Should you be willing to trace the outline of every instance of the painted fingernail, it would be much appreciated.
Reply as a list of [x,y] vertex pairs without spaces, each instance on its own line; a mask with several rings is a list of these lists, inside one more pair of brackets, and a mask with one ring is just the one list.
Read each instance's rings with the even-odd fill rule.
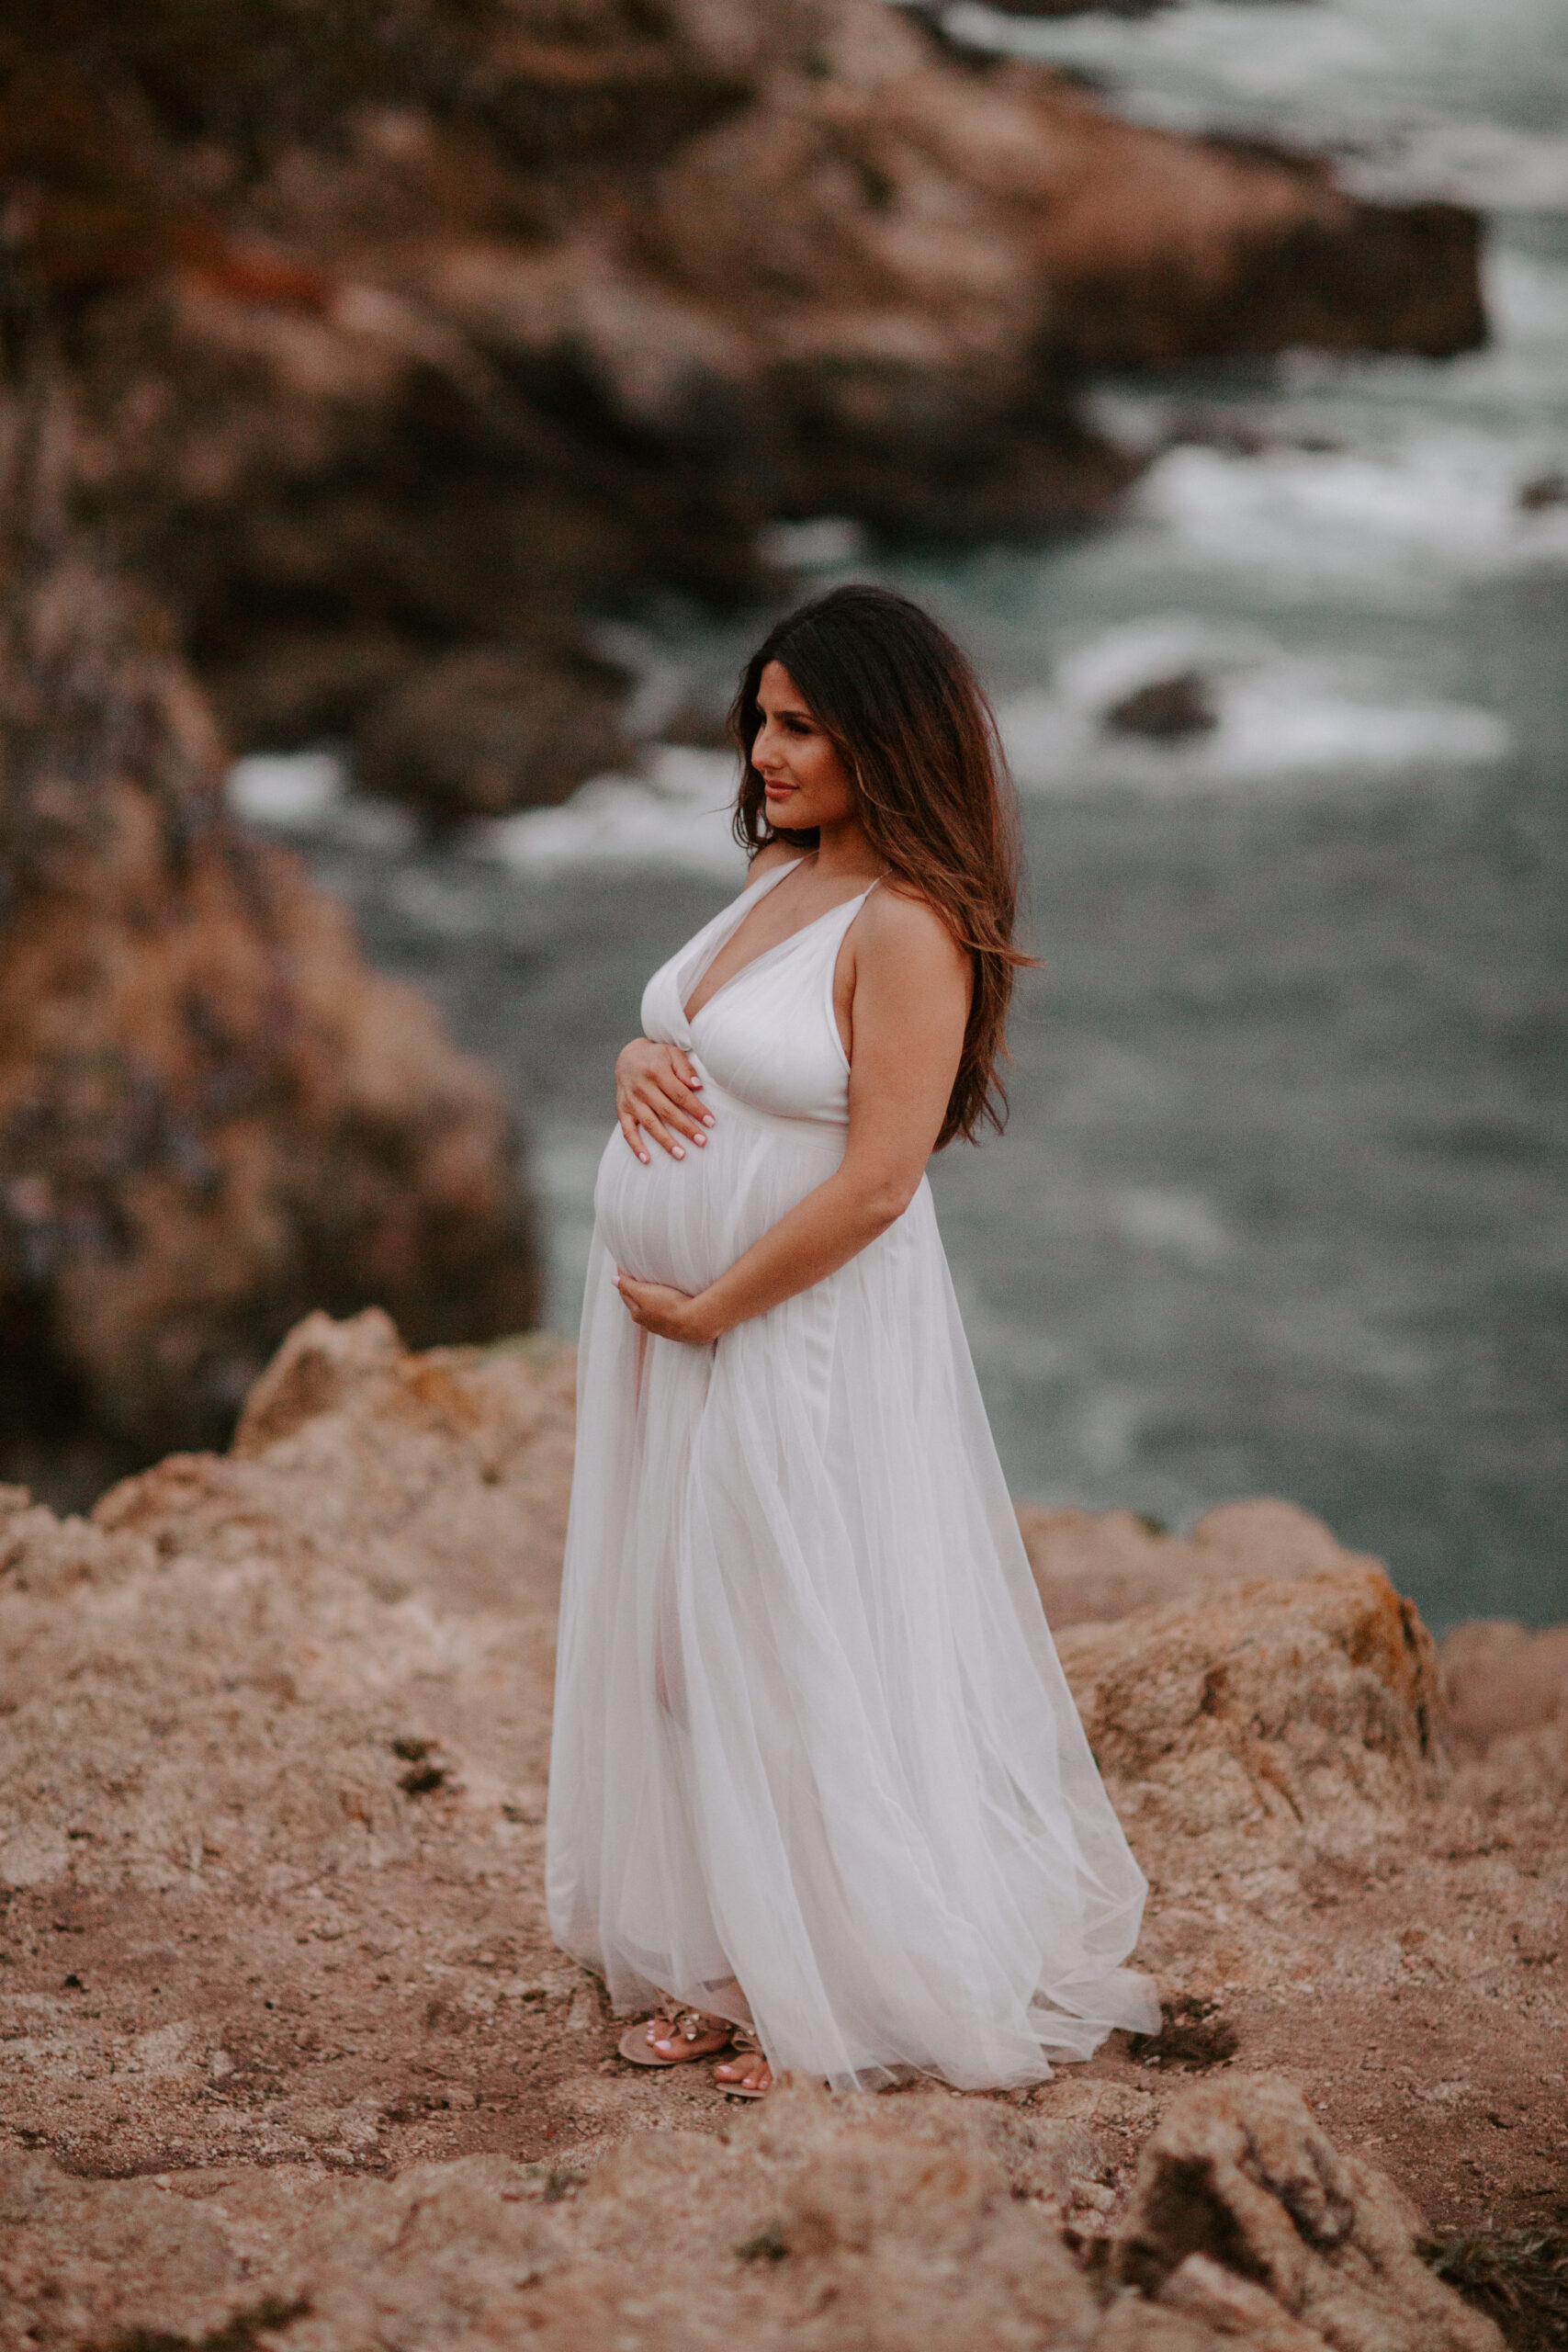
[[700,1148],[705,1147],[706,1139],[705,1134],[699,1132],[694,1136],[694,1142]]
[[682,1159],[684,1155],[682,1147],[678,1145],[672,1148],[672,1155],[675,1159]]
[[645,1151],[638,1154],[641,1162],[646,1165],[649,1163],[649,1155]]
[[711,1127],[714,1124],[714,1115],[705,1112],[703,1115],[705,1125]]

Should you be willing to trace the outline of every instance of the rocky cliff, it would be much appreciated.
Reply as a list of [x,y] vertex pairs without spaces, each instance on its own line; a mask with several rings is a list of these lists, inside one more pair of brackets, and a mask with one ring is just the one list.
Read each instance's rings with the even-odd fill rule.
[[422,1339],[485,1337],[533,1319],[536,1273],[529,1214],[496,1085],[455,1049],[423,1001],[365,967],[341,910],[311,888],[295,861],[250,837],[223,806],[224,749],[159,606],[72,514],[73,420],[60,379],[44,373],[0,402],[0,475],[6,519],[0,558],[0,1457],[15,1468],[37,1455],[94,1494],[111,1462],[143,1461],[172,1442],[222,1442],[247,1390],[290,1323],[318,1302],[344,1310],[384,1298]]
[[124,10],[73,0],[35,37],[19,19],[0,40],[14,242],[71,323],[84,399],[80,476],[134,562],[174,600],[188,646],[242,746],[352,736],[366,781],[452,815],[557,797],[620,752],[621,678],[582,641],[582,616],[657,587],[729,603],[768,587],[756,534],[770,518],[845,514],[895,538],[1025,537],[1104,513],[1129,469],[1076,414],[1083,371],[1303,345],[1453,352],[1481,336],[1474,220],[1453,209],[1355,203],[1311,160],[1173,137],[1116,120],[1082,91],[1035,68],[967,66],[879,0],[351,0],[327,13],[267,0]]
[[549,1947],[539,1876],[553,1613],[571,1448],[571,1353],[547,1340],[408,1354],[383,1315],[300,1325],[251,1397],[230,1454],[176,1456],[116,1489],[83,1521],[0,1497],[0,2344],[66,2349],[120,2341],[361,2352],[366,2345],[602,2346],[1088,2347],[1097,2352],[1492,2352],[1498,2333],[1437,2275],[1461,2276],[1523,2343],[1550,2344],[1562,2195],[1568,1692],[1562,1638],[1494,1627],[1452,1636],[1453,1678],[1382,1571],[1284,1504],[1233,1505],[1177,1544],[1120,1515],[1034,1514],[1025,1530],[1107,1781],[1154,1884],[1141,1961],[1159,1975],[1167,2024],[1148,2043],[1112,2043],[1029,2096],[959,2096],[931,2086],[865,2100],[795,2089],[737,2114],[698,2066],[652,2079],[619,2062],[599,1985]]

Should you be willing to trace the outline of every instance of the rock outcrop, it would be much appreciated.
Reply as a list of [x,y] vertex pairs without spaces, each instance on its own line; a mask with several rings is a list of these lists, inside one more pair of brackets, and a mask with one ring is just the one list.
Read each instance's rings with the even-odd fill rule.
[[452,1046],[428,1006],[365,966],[342,911],[311,887],[294,860],[250,837],[224,808],[219,734],[155,602],[115,571],[91,536],[68,521],[73,419],[48,379],[0,404],[9,544],[0,550],[0,1441],[12,1463],[76,1438],[142,1462],[170,1443],[219,1442],[280,1337],[313,1304],[344,1310],[384,1299],[420,1339],[484,1338],[533,1321],[536,1274],[530,1220],[497,1085]]
[[554,1340],[408,1353],[384,1315],[302,1323],[251,1395],[230,1454],[176,1456],[119,1487],[84,1521],[0,1494],[0,2344],[70,2352],[137,2335],[315,2352],[526,2341],[569,2352],[744,2346],[1119,2352],[1492,2352],[1500,2339],[1416,2261],[1416,2239],[1475,2226],[1539,2230],[1564,2188],[1561,2115],[1568,2014],[1562,1692],[1530,1726],[1470,1737],[1457,1765],[1432,1651],[1378,1570],[1283,1505],[1231,1506],[1186,1547],[1111,1519],[1053,1523],[1079,1558],[1159,1547],[1157,1602],[1063,1632],[1062,1647],[1117,1802],[1155,1879],[1141,1962],[1158,1973],[1168,2024],[1022,2096],[959,2096],[931,2086],[865,2100],[799,2086],[738,2115],[699,2065],[652,2077],[620,2062],[600,1986],[550,1948],[539,1882],[554,1606],[571,1455],[573,1357]]
[[1172,136],[1117,120],[1078,87],[1024,64],[972,71],[884,0],[679,0],[656,9],[622,0],[355,0],[320,19],[270,3],[211,20],[76,0],[69,37],[35,54],[24,25],[8,34],[8,157],[21,243],[73,316],[85,405],[80,472],[138,562],[177,604],[196,662],[241,746],[352,734],[376,783],[453,814],[560,797],[617,751],[615,684],[573,636],[582,614],[656,584],[728,602],[768,587],[756,534],[770,518],[843,514],[898,538],[1016,537],[1104,514],[1129,469],[1074,411],[1082,371],[1311,345],[1451,353],[1481,336],[1474,220],[1453,209],[1359,204],[1312,161]]
[[1323,1522],[1295,1504],[1269,1498],[1227,1504],[1209,1511],[1181,1539],[1122,1509],[1098,1514],[1080,1510],[1020,1506],[1018,1518],[1043,1607],[1054,1630],[1118,1620],[1140,1611],[1240,1580],[1291,1578],[1378,1565],[1341,1548]]
[[11,2343],[65,2348],[101,2339],[258,2342],[284,2352],[358,2352],[367,2344],[414,2342],[433,2348],[525,2340],[547,2352],[581,2352],[611,2343],[635,2352],[702,2352],[726,2346],[811,2352],[1502,2352],[1498,2330],[1427,2271],[1413,2246],[1420,2222],[1385,2177],[1336,2149],[1291,2086],[1265,2077],[1179,2098],[1146,2150],[1117,2258],[1125,2284],[1111,2293],[1075,2258],[1058,2228],[1055,2184],[1105,2168],[1083,2134],[929,2094],[882,2104],[788,2087],[722,2137],[664,2130],[626,2143],[587,2177],[494,2154],[412,2166],[391,2182],[280,2181],[277,2173],[86,2185],[36,2154],[0,2161],[0,2216],[9,2237],[0,2320]]
[[1058,1649],[1099,1763],[1146,1873],[1171,1894],[1187,1894],[1222,1870],[1274,1883],[1318,1857],[1355,1855],[1401,1832],[1441,1783],[1441,1698],[1436,1648],[1410,1603],[1401,1600],[1380,1567],[1368,1564],[1290,1580],[1244,1581],[1138,1612],[1114,1627],[1064,1630]]
[[1483,1758],[1506,1740],[1562,1725],[1568,1715],[1568,1625],[1533,1633],[1507,1620],[1477,1620],[1455,1629],[1443,1645],[1442,1659],[1447,1685],[1450,1737],[1459,1754]]
[[1465,2309],[1416,2256],[1421,2219],[1383,2176],[1334,2147],[1290,2082],[1266,2075],[1239,2086],[1194,2090],[1157,2125],[1141,2156],[1130,2211],[1115,2247],[1116,2267],[1124,2280],[1221,2337],[1238,2335],[1275,2352],[1303,2352],[1321,2341],[1343,2352],[1493,2352],[1498,2333],[1489,2320]]

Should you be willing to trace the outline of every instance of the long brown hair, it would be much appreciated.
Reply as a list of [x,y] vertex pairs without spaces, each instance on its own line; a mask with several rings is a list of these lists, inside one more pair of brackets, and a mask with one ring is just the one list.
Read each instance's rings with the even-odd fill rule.
[[850,584],[815,599],[776,625],[748,663],[728,722],[744,763],[733,825],[737,839],[751,854],[774,839],[807,851],[818,847],[818,831],[774,829],[766,819],[763,783],[750,756],[763,720],[757,699],[762,671],[773,660],[783,666],[855,780],[862,829],[899,888],[933,906],[972,962],[973,991],[963,1052],[937,1147],[1004,1123],[1007,1102],[997,1068],[1005,1057],[1005,1022],[1016,970],[1034,961],[1012,944],[1021,867],[1017,808],[993,716],[967,656],[929,614],[902,595],[871,585]]

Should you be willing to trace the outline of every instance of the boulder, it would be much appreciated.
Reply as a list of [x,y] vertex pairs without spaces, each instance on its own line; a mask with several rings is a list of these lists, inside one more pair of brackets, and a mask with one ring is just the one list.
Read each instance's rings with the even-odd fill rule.
[[1142,2151],[1129,2213],[1117,2234],[1114,2259],[1121,2277],[1141,2292],[1214,2332],[1273,2352],[1304,2352],[1322,2343],[1339,2352],[1502,2352],[1499,2330],[1433,2276],[1416,2250],[1423,2221],[1386,2177],[1333,2145],[1293,2084],[1275,2075],[1189,2091],[1165,2116]]
[[1280,1499],[1255,1499],[1218,1506],[1198,1521],[1183,1539],[1124,1509],[1095,1513],[1081,1510],[1019,1506],[1019,1523],[1048,1620],[1055,1631],[1089,1623],[1115,1621],[1143,1610],[1236,1580],[1287,1579],[1351,1566],[1375,1566],[1379,1564],[1342,1549],[1324,1522],[1297,1505]]
[[1568,1625],[1533,1632],[1509,1621],[1481,1619],[1458,1626],[1444,1639],[1439,1655],[1447,1692],[1450,1737],[1457,1754],[1483,1757],[1495,1745],[1568,1716]]
[[1063,1633],[1058,1650],[1102,1774],[1145,1871],[1168,1896],[1229,1871],[1247,1879],[1326,1855],[1351,1854],[1407,1829],[1415,1811],[1440,1787],[1444,1770],[1441,1682],[1430,1634],[1379,1567],[1371,1562],[1269,1581],[1227,1582],[1110,1625],[1083,1625]]
[[65,489],[39,476],[27,448],[39,431],[69,438],[69,423],[49,394],[0,415],[11,441],[13,514],[38,500],[46,511],[0,554],[7,597],[0,643],[0,871],[7,906],[0,953],[0,1444],[89,1431],[144,1460],[170,1443],[220,1442],[276,1343],[305,1309],[384,1303],[420,1340],[488,1338],[533,1322],[538,1290],[531,1214],[497,1083],[452,1046],[434,1013],[416,994],[369,971],[341,910],[311,887],[296,861],[251,836],[224,808],[224,746],[158,606],[65,528]]
[[366,711],[358,733],[357,776],[367,789],[388,798],[410,800],[441,820],[491,816],[556,799],[594,774],[624,765],[633,753],[619,712],[629,682],[625,673],[569,645],[558,649],[497,646],[457,650],[414,667]]
[[1102,719],[1108,729],[1161,742],[1186,741],[1213,732],[1218,724],[1219,715],[1212,682],[1201,672],[1189,670],[1150,682],[1107,707]]

